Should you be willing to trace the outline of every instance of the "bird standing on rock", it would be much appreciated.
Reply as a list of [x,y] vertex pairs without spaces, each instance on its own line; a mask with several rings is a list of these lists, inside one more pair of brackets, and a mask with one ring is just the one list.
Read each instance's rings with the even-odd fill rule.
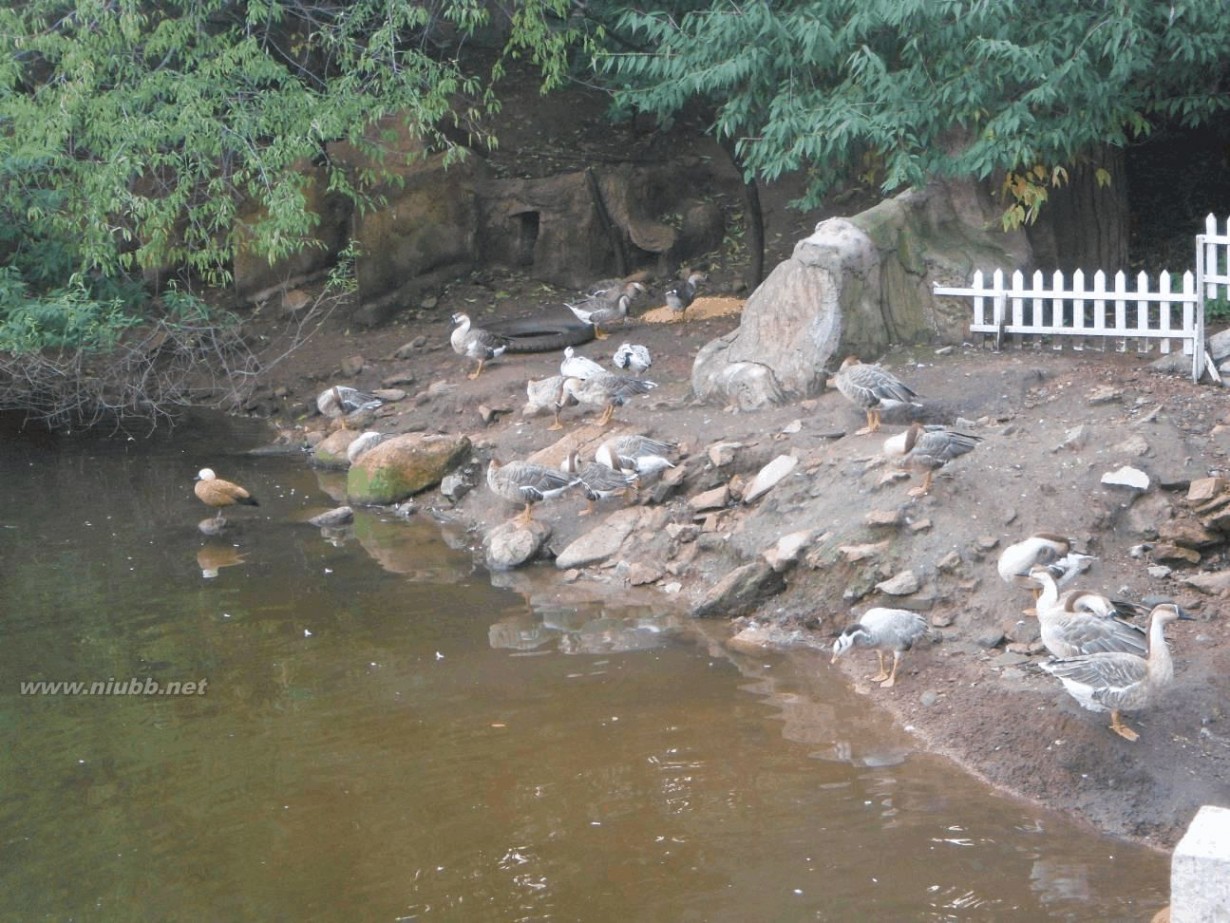
[[698,272],[692,272],[682,281],[668,289],[665,294],[665,299],[668,306],[680,319],[686,321],[686,310],[693,303],[699,283],[706,279],[705,274]]
[[1045,671],[1059,678],[1065,689],[1082,707],[1095,712],[1111,711],[1111,730],[1130,741],[1137,741],[1139,734],[1121,722],[1120,711],[1145,708],[1153,702],[1161,691],[1174,682],[1174,666],[1164,635],[1165,625],[1179,619],[1193,618],[1173,602],[1154,606],[1150,617],[1148,657],[1123,652],[1097,653],[1046,662],[1038,665]]
[[[925,635],[927,630],[926,621],[918,613],[908,610],[874,607],[863,614],[856,623],[845,628],[833,644],[832,663],[853,647],[870,647],[876,650],[879,667],[878,674],[870,678],[872,682],[879,682],[882,688],[890,688],[895,685],[895,679],[902,654],[912,648],[913,644]],[[884,657],[886,650],[893,653],[892,671],[886,670]]]
[[341,418],[343,428],[347,428],[347,416],[377,409],[383,404],[382,400],[374,395],[349,386],[334,385],[321,392],[317,399],[317,408],[322,415],[335,419]]
[[853,355],[844,360],[834,378],[838,390],[848,400],[865,411],[868,424],[854,435],[865,435],[880,430],[882,410],[903,406],[922,407],[913,399],[919,396],[912,389],[890,373],[877,365],[863,363]]
[[215,521],[221,520],[223,508],[237,504],[259,506],[259,502],[244,488],[232,482],[218,478],[212,469],[204,468],[199,471],[194,488],[195,496],[208,506],[217,510]]
[[467,376],[472,381],[480,375],[486,361],[500,356],[508,347],[508,340],[481,328],[472,327],[470,317],[464,313],[452,314],[452,322],[455,326],[450,336],[450,340],[453,350],[458,354],[477,361],[477,368]]

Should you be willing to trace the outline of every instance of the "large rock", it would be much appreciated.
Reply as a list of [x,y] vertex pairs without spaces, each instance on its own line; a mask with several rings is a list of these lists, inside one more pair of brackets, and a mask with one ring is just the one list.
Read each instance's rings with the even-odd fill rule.
[[311,463],[315,466],[330,469],[347,469],[350,465],[348,451],[349,447],[361,434],[358,430],[340,429],[331,433],[318,443],[312,452]]
[[347,496],[350,502],[364,504],[393,504],[438,484],[444,476],[470,456],[471,446],[469,437],[406,434],[387,439],[359,457],[349,470],[347,478]]
[[710,589],[692,611],[693,618],[732,618],[748,613],[762,601],[782,591],[786,585],[784,577],[763,559],[757,559],[732,571]]
[[749,410],[819,393],[836,358],[850,353],[873,358],[891,344],[932,339],[960,343],[969,318],[965,300],[939,301],[932,296],[932,283],[965,284],[974,269],[1014,268],[1028,263],[1029,249],[1024,234],[987,230],[994,209],[985,196],[961,184],[935,183],[926,189],[907,192],[851,218],[834,218],[820,223],[811,236],[798,243],[790,259],[778,265],[747,301],[738,329],[702,347],[693,365],[692,384],[699,397]]
[[517,518],[497,526],[487,533],[483,544],[485,561],[491,570],[510,570],[534,560],[550,537],[553,530],[547,523],[535,520],[526,523]]
[[638,508],[627,508],[615,512],[569,544],[556,558],[556,566],[561,569],[582,567],[604,561],[617,553],[625,540],[639,524],[643,512]]

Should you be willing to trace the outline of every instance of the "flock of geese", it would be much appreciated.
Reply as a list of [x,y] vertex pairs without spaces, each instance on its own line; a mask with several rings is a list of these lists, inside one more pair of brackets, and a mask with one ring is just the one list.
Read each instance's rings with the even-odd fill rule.
[[[1131,742],[1140,736],[1123,722],[1121,712],[1147,708],[1174,679],[1174,666],[1164,635],[1166,624],[1192,617],[1173,602],[1148,608],[1086,589],[1069,588],[1091,567],[1093,556],[1077,552],[1071,539],[1054,533],[1036,533],[1003,549],[996,566],[1003,582],[1031,591],[1034,606],[1024,611],[1039,618],[1041,642],[1053,658],[1040,664],[1084,709],[1110,713],[1110,729]],[[486,472],[487,486],[497,497],[524,507],[518,520],[528,525],[534,505],[579,488],[589,502],[580,515],[590,514],[598,501],[619,495],[634,496],[642,481],[675,466],[678,447],[669,442],[631,433],[601,442],[592,461],[583,462],[574,449],[558,468],[520,460],[503,463],[492,457]],[[555,419],[550,429],[561,429],[560,411],[572,403],[604,408],[598,425],[609,424],[615,408],[657,386],[641,376],[653,363],[646,347],[625,343],[613,354],[613,365],[634,375],[619,374],[566,348],[559,374],[546,382],[554,395]],[[913,610],[873,607],[842,631],[831,647],[833,662],[855,647],[875,650],[879,669],[870,679],[885,688],[894,687],[902,656],[929,633],[925,619]],[[938,425],[912,422],[904,431],[884,441],[884,454],[904,469],[923,472],[925,481],[909,493],[917,497],[930,492],[934,472],[977,447],[980,438]],[[833,380],[842,395],[866,413],[866,424],[856,435],[879,432],[883,413],[921,407],[916,392],[885,369],[850,356],[842,363]],[[602,339],[601,327],[623,322],[631,300],[646,288],[638,282],[600,282],[569,308]],[[480,375],[484,364],[507,349],[507,340],[472,325],[466,314],[454,314],[451,342],[455,352],[478,363],[470,378]],[[248,491],[204,468],[199,472],[194,490],[197,497],[221,518],[223,509],[236,504],[260,505]],[[334,386],[321,393],[317,403],[323,415],[339,417],[380,406],[379,398],[353,388]],[[667,303],[682,317],[704,276],[694,272],[667,293]],[[1147,631],[1128,619],[1147,615]]]

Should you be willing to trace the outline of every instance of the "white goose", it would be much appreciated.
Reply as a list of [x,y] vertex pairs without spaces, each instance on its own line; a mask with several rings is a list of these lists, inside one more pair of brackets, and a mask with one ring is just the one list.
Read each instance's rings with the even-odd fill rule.
[[1042,669],[1060,679],[1065,689],[1082,707],[1095,712],[1111,711],[1110,729],[1130,741],[1138,740],[1139,733],[1122,723],[1120,712],[1143,709],[1152,703],[1161,691],[1174,682],[1174,666],[1164,634],[1165,625],[1179,619],[1192,619],[1190,615],[1172,602],[1153,607],[1150,618],[1148,656],[1119,652],[1090,654],[1039,664]]

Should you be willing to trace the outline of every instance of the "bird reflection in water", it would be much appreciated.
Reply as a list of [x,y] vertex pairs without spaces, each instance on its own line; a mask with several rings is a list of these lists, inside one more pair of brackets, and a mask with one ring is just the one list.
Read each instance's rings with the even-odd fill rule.
[[236,547],[232,545],[206,544],[197,551],[197,562],[204,578],[209,579],[216,578],[222,568],[244,563],[245,555]]

